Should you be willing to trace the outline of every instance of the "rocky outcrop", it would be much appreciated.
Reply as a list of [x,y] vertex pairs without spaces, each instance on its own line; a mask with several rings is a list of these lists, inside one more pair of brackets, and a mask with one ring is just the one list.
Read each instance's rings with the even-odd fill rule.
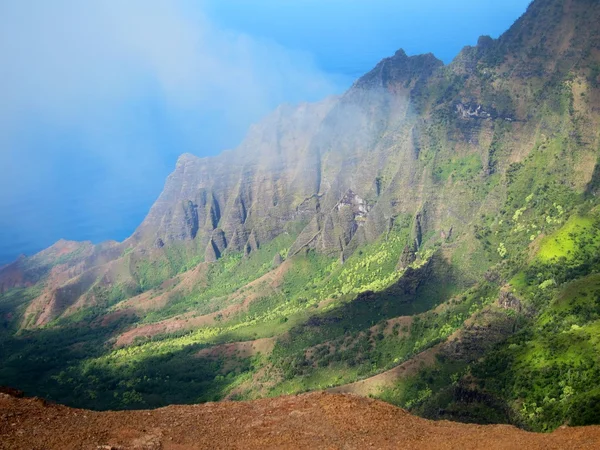
[[211,259],[228,249],[247,252],[257,248],[257,243],[270,240],[279,235],[289,221],[306,219],[315,213],[315,204],[308,200],[318,195],[319,184],[312,182],[318,178],[318,164],[312,166],[309,145],[327,113],[337,101],[332,98],[313,105],[304,104],[294,108],[284,105],[259,124],[252,127],[244,142],[236,149],[212,158],[198,158],[188,154],[180,156],[175,170],[168,178],[163,191],[145,219],[130,240],[136,247],[144,247],[149,242],[167,245],[178,243],[191,247],[207,248],[206,255]]
[[411,246],[408,245],[404,247],[403,251],[397,265],[397,270],[404,270],[413,263],[416,259],[416,252],[417,248],[414,244]]
[[408,88],[422,85],[427,82],[429,77],[438,69],[443,66],[443,62],[438,59],[431,53],[411,57],[407,56],[403,49],[399,49],[392,57],[386,58],[379,62],[375,68],[361,78],[354,84],[353,88],[358,89],[371,89],[380,88],[387,89]]
[[274,269],[279,267],[284,261],[284,260],[280,253],[276,253],[273,259],[272,264],[272,268]]
[[257,250],[259,247],[259,243],[256,237],[256,234],[252,231],[244,247],[244,255],[247,256],[252,252]]
[[498,116],[496,111],[492,108],[488,108],[484,107],[480,104],[468,104],[458,103],[456,106],[456,111],[459,116],[463,119],[493,119]]
[[218,248],[213,240],[211,239],[207,245],[205,252],[205,262],[209,262],[208,263],[217,261],[217,260],[221,255],[220,250],[219,252]]
[[500,292],[497,302],[498,306],[504,309],[508,309],[512,310],[516,312],[521,312],[522,308],[521,301],[507,288],[503,288]]

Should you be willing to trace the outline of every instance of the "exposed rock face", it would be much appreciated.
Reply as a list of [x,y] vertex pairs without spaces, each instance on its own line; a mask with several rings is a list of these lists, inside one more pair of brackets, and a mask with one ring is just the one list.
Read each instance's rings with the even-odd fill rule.
[[505,309],[511,309],[517,312],[521,312],[522,306],[520,300],[511,292],[507,289],[502,289],[499,295],[498,300],[498,306]]
[[[183,399],[271,395],[284,389],[319,389],[320,369],[343,378],[366,374],[372,377],[348,384],[355,393],[397,396],[397,377],[412,376],[432,389],[412,391],[406,405],[416,405],[431,417],[480,418],[490,408],[503,411],[500,420],[545,427],[568,422],[559,412],[585,411],[585,421],[598,421],[594,384],[569,386],[577,395],[557,409],[538,409],[540,386],[563,403],[555,378],[583,365],[593,368],[595,355],[584,343],[594,316],[575,299],[568,301],[574,314],[581,310],[591,321],[574,326],[553,319],[549,329],[536,320],[563,317],[559,302],[530,300],[520,289],[505,284],[515,273],[537,268],[530,262],[555,231],[574,215],[598,212],[600,128],[600,2],[588,0],[536,0],[523,19],[497,41],[485,36],[446,67],[431,55],[409,57],[400,50],[356,82],[344,95],[311,105],[283,106],[251,129],[241,146],[211,159],[182,154],[161,195],[132,237],[123,243],[92,244],[61,241],[46,251],[0,268],[0,306],[0,326],[5,337],[18,328],[51,327],[10,335],[1,374],[29,389],[58,393],[64,398],[121,409],[137,404],[157,405],[175,398],[158,386],[171,379]],[[114,446],[169,447],[163,436],[173,437],[175,447],[207,438],[216,417],[233,404],[210,405],[182,434],[180,419],[170,423],[159,416],[151,427],[134,428],[139,418],[132,412],[126,428],[111,436],[115,423],[98,419],[104,427],[93,436],[87,414],[66,414],[86,431],[74,433],[77,445]],[[322,445],[329,428],[317,437],[301,431],[289,408],[301,406],[300,417],[311,417],[312,409],[296,399],[266,400],[259,407],[237,403],[236,420],[226,417],[216,436],[229,436],[231,425],[243,418],[241,446],[248,447],[246,430],[264,432],[252,411],[272,417],[273,405],[283,406],[283,427],[293,429],[291,441],[276,433],[260,434],[256,446],[297,444],[297,436],[307,437],[307,447]],[[55,421],[49,435],[38,424],[45,416],[27,403],[35,413],[32,428],[5,423],[9,448],[27,443],[29,447],[65,446],[65,421]],[[546,351],[543,374],[539,372],[539,360],[521,357],[542,341],[538,332],[551,333],[562,328],[559,359]],[[579,267],[560,260],[541,269],[578,275],[589,269],[585,285],[598,282],[592,251]],[[316,413],[354,408],[328,397]],[[247,360],[265,339],[269,341],[269,356]],[[266,332],[273,337],[236,343],[231,339]],[[448,394],[469,407],[473,417],[462,416],[462,406],[447,402]],[[400,433],[372,446],[398,445]],[[559,300],[567,297],[561,291],[545,291]],[[41,348],[50,358],[29,358]],[[202,358],[211,354],[220,361],[208,364]],[[238,441],[207,439],[228,446]],[[416,449],[423,445],[423,434],[417,433]],[[156,410],[169,415],[178,408]],[[565,289],[581,290],[569,281]],[[521,337],[536,339],[523,346]],[[301,375],[301,385],[288,380]],[[481,446],[481,432],[472,446]],[[501,364],[514,359],[519,366]],[[436,370],[418,374],[425,366]],[[506,340],[518,330],[516,341]],[[547,213],[556,209],[562,218]]]
[[338,212],[342,210],[347,209],[351,212],[353,220],[360,219],[365,219],[370,209],[368,205],[365,200],[360,197],[351,190],[350,189],[338,203],[335,208]]
[[497,117],[497,113],[495,110],[486,108],[479,104],[468,104],[458,103],[456,106],[456,110],[459,115],[462,119],[493,119]]
[[404,51],[400,48],[392,57],[386,58],[379,62],[375,68],[356,82],[354,87],[359,89],[388,88],[396,88],[399,86],[405,88],[409,87],[410,85],[419,87],[427,82],[429,77],[444,64],[431,53],[412,57],[408,57]]
[[275,268],[279,267],[283,262],[284,260],[282,256],[278,253],[274,256],[272,263],[272,267]]
[[185,233],[180,236],[182,240],[186,238],[194,239],[198,231],[199,226],[198,211],[198,206],[191,201],[187,200],[182,202],[182,205],[184,213],[184,217],[185,225],[183,229]]
[[[282,232],[286,223],[296,221],[308,224],[289,254],[307,246],[331,255],[349,255],[360,242],[373,240],[386,230],[388,221],[400,214],[420,214],[422,220],[415,223],[415,238],[419,247],[423,236],[429,231],[447,229],[455,223],[454,232],[460,232],[463,221],[473,214],[475,207],[466,208],[449,188],[433,197],[421,159],[422,149],[432,147],[431,133],[427,128],[428,115],[449,108],[459,121],[449,126],[448,134],[462,133],[463,137],[447,148],[438,148],[438,153],[480,154],[489,175],[499,169],[495,156],[486,154],[495,119],[526,121],[527,114],[512,93],[489,84],[492,72],[508,58],[521,58],[520,64],[507,67],[529,77],[539,73],[543,64],[560,59],[572,60],[597,44],[598,36],[587,36],[565,46],[562,32],[539,33],[540,24],[533,17],[536,9],[551,8],[536,1],[530,12],[497,41],[487,37],[480,38],[476,47],[466,47],[448,68],[431,54],[408,57],[401,49],[391,57],[383,59],[374,69],[359,79],[343,96],[297,107],[283,106],[251,129],[243,143],[236,149],[213,158],[200,158],[183,154],[165,185],[165,189],[131,239],[138,246],[159,249],[177,242],[194,249],[203,249],[208,261],[217,258],[228,249],[250,253],[261,242],[267,242]],[[457,77],[452,90],[433,101],[423,93],[439,84],[441,89],[449,76]],[[554,40],[544,46],[544,55],[520,51],[525,41],[531,47],[546,33]],[[543,70],[560,71],[567,66],[554,65]],[[553,8],[560,8],[563,3],[552,0]],[[552,22],[555,28],[567,22]]]
[[407,245],[404,249],[401,256],[396,269],[402,270],[406,268],[416,260],[416,247]]
[[205,252],[205,262],[215,262],[221,255],[221,254],[218,248],[215,244],[213,240],[211,239],[207,245]]
[[[409,99],[443,63],[429,55],[409,57],[401,50],[356,82],[342,98],[331,98],[313,105],[284,106],[253,128],[239,148],[216,157],[200,159],[190,155],[183,155],[167,181],[164,191],[132,238],[139,245],[177,242],[205,249],[205,260],[212,261],[227,249],[250,253],[262,242],[267,242],[282,232],[285,224],[294,221],[309,223],[289,253],[294,254],[306,245],[328,254],[350,253],[358,243],[374,239],[384,231],[387,221],[398,213],[389,203],[399,186],[393,186],[394,181],[380,176],[383,168],[403,163],[394,177],[399,185],[414,179],[416,153],[413,148],[416,142]],[[374,197],[383,202],[377,214],[370,214],[376,202],[367,200]],[[407,204],[413,205],[415,198],[407,198]],[[358,232],[363,225],[369,229]]]
[[297,107],[282,106],[260,124],[253,126],[244,142],[235,150],[224,153],[214,158],[198,158],[189,154],[181,156],[173,173],[169,176],[163,192],[142,224],[131,238],[142,247],[148,241],[168,243],[180,242],[186,245],[197,240],[195,247],[207,248],[206,254],[210,259],[228,249],[251,251],[260,241],[267,241],[278,235],[287,221],[308,218],[315,212],[318,192],[318,159],[309,146],[323,119],[336,101],[332,98],[313,105],[304,104]]
[[244,254],[247,256],[253,251],[257,250],[259,247],[259,243],[256,237],[255,231],[251,232],[247,242],[244,248]]

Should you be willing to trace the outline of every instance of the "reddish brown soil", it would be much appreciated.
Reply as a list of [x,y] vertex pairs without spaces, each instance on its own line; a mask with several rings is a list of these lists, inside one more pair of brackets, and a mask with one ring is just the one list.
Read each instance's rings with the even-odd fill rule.
[[118,309],[131,309],[137,312],[142,313],[154,310],[158,310],[165,307],[169,301],[171,295],[178,292],[187,296],[195,286],[205,287],[207,283],[207,264],[202,263],[194,268],[163,282],[159,289],[152,289],[120,302],[117,306]]
[[400,379],[416,375],[421,368],[431,366],[435,361],[435,356],[443,346],[443,342],[433,347],[418,354],[409,360],[391,369],[363,380],[329,389],[328,392],[335,393],[349,393],[363,396],[374,395],[378,394],[382,389],[393,387]]
[[61,239],[49,248],[53,248],[57,257],[65,255],[71,253],[79,248],[81,244],[75,241],[69,241]]
[[95,320],[92,324],[92,326],[106,327],[122,318],[129,317],[135,317],[136,315],[135,311],[131,310],[117,310],[104,315]]
[[191,329],[214,324],[216,313],[207,315],[192,317],[184,315],[177,316],[163,321],[135,327],[119,335],[115,343],[115,347],[121,347],[131,345],[137,337],[146,338],[150,338],[157,335],[173,333],[180,330]]
[[506,425],[488,426],[469,425],[443,421],[436,422],[415,417],[403,410],[379,401],[348,395],[314,393],[303,395],[244,402],[226,402],[184,406],[171,406],[151,411],[94,412],[46,404],[38,399],[21,399],[0,393],[0,449],[157,449],[174,450],[214,448],[243,449],[302,448],[311,449],[361,449],[366,448],[401,449],[589,449],[600,448],[600,427],[562,428],[550,434],[529,433]]
[[[139,337],[150,338],[157,335],[171,333],[182,330],[188,330],[200,327],[213,325],[217,323],[217,318],[226,319],[239,312],[247,309],[250,304],[257,299],[279,289],[284,275],[290,266],[287,261],[274,270],[253,281],[229,296],[226,302],[230,305],[215,312],[205,315],[192,317],[188,315],[177,316],[158,322],[135,327],[121,334],[115,343],[115,347],[129,346]],[[148,301],[141,299],[144,295],[148,296],[151,294],[145,293],[121,303],[122,307],[131,307],[136,303]],[[154,302],[158,299],[165,299],[162,306],[166,306],[167,293],[154,298]]]
[[24,279],[24,275],[22,267],[16,263],[11,264],[0,267],[0,293],[7,291],[15,287],[23,287],[32,285],[34,283],[27,283]]
[[231,358],[236,356],[246,358],[260,353],[265,354],[269,354],[273,349],[275,342],[274,338],[263,338],[251,341],[246,341],[223,344],[203,349],[197,353],[197,357],[214,358]]

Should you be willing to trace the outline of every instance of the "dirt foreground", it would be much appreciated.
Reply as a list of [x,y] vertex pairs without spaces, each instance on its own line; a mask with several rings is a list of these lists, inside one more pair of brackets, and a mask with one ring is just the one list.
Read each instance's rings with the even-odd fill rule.
[[220,449],[271,449],[275,448],[328,449],[482,449],[600,449],[600,427],[562,428],[550,434],[529,433],[510,426],[483,426],[462,424],[445,421],[431,421],[413,416],[403,410],[383,402],[346,394],[315,393],[246,402],[224,402],[182,406],[171,406],[155,410],[96,412],[46,404],[43,400],[18,398],[0,393],[0,449]]

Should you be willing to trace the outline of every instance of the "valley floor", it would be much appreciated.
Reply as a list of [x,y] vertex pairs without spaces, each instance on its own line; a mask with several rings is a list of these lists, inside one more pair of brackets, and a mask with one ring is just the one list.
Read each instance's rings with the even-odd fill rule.
[[561,428],[552,433],[542,434],[526,432],[507,425],[473,425],[442,421],[432,421],[416,417],[401,409],[380,401],[344,394],[314,393],[245,402],[226,402],[167,407],[154,410],[96,412],[49,404],[38,398],[24,399],[0,393],[0,449],[30,449],[34,448],[55,449],[163,449],[242,448],[246,449],[283,448],[317,448],[340,449],[370,448],[437,449],[511,449],[583,449],[600,448],[600,426]]

